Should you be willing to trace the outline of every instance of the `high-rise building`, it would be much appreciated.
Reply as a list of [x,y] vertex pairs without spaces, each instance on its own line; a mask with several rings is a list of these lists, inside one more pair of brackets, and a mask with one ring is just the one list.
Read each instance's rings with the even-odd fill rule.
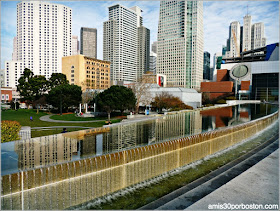
[[142,76],[145,72],[149,71],[149,67],[150,53],[149,48],[150,50],[150,30],[143,26],[141,26],[137,28],[137,34],[138,38],[137,47],[137,58],[138,56],[137,63],[137,81],[139,81],[142,77]]
[[82,27],[80,31],[80,40],[81,44],[80,53],[83,55],[93,58],[97,58],[97,30],[96,28],[92,28]]
[[204,53],[203,71],[203,79],[210,80],[210,53],[206,51]]
[[46,2],[36,1],[24,1],[17,4],[17,60],[23,63],[23,66],[32,70],[35,75],[44,75],[47,79],[51,77],[52,73],[61,73],[61,63],[62,57],[71,55],[72,27],[72,9],[63,5]]
[[236,57],[240,56],[240,33],[240,23],[237,21],[235,21],[230,24],[230,39],[229,37],[230,43],[230,50],[229,57]]
[[134,82],[138,80],[138,79],[144,71],[148,70],[149,60],[149,39],[150,33],[148,29],[143,26],[143,19],[141,15],[142,10],[137,6],[131,7],[133,8],[128,8],[119,4],[117,4],[109,7],[109,20],[103,23],[103,59],[111,62],[111,79],[115,85],[118,81],[129,82]]
[[17,61],[17,37],[14,37],[13,42],[13,50],[12,57],[12,61]]
[[78,36],[76,36],[72,35],[72,50],[71,55],[75,55],[79,54],[79,45]]
[[155,74],[156,74],[156,68],[157,54],[152,51],[150,53],[149,71]]
[[245,51],[251,50],[251,25],[252,19],[250,15],[247,15],[243,17],[243,34],[242,38],[243,36],[242,43],[242,50],[241,50],[242,52]]
[[167,75],[167,86],[172,86],[190,88],[200,89],[200,84],[203,80],[203,44],[204,46],[203,37],[203,1],[160,1],[160,7],[159,22],[158,29],[157,62],[156,73]]
[[152,44],[152,52],[157,53],[157,41],[154,41]]
[[224,54],[224,47],[223,50],[223,56],[226,58],[232,57],[236,57],[240,56],[240,53],[243,52],[256,49],[257,48],[264,47],[266,44],[266,39],[264,35],[264,25],[262,22],[258,23],[252,24],[252,18],[251,16],[247,14],[247,15],[243,17],[243,26],[240,26],[240,23],[237,21],[235,21],[230,24],[229,31],[229,38],[227,41],[227,50]]
[[261,21],[260,23],[256,23],[252,25],[252,30],[251,34],[252,40],[252,44],[251,44],[253,49],[254,49],[266,46],[266,38],[264,36],[264,25]]

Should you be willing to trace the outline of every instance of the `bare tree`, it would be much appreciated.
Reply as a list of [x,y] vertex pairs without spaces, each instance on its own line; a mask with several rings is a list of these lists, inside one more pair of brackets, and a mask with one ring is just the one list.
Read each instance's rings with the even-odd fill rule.
[[95,93],[94,92],[86,91],[82,93],[82,101],[83,105],[84,103],[88,103],[93,100]]
[[139,109],[139,107],[140,103],[144,105],[148,105],[152,101],[152,97],[150,91],[149,91],[152,86],[152,84],[148,78],[142,78],[139,82],[133,83],[130,87],[134,93],[136,97],[136,101],[135,112],[138,113]]

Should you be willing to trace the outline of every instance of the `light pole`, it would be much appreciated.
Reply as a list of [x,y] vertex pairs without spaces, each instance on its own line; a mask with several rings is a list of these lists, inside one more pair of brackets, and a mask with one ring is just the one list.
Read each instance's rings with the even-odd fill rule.
[[16,105],[17,101],[16,97],[14,100],[15,106],[15,110],[17,110]]
[[97,101],[96,96],[97,98],[97,91],[95,89],[95,96],[94,109],[94,115],[96,118],[96,111]]

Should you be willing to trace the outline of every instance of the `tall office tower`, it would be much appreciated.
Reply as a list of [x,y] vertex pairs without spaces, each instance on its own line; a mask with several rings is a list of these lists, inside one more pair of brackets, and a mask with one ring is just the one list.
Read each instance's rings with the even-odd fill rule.
[[204,53],[203,71],[203,79],[210,80],[210,53],[206,51]]
[[242,52],[245,51],[251,50],[251,25],[252,17],[249,15],[247,15],[243,17],[243,34],[242,38],[243,36],[242,43],[242,50],[241,50]]
[[235,21],[230,24],[230,57],[239,57],[240,55],[240,23],[237,21]]
[[[149,62],[149,48],[147,49],[145,48],[150,47],[148,43],[150,38],[149,37],[149,30],[142,26],[143,24],[143,19],[141,15],[142,10],[137,6],[130,8],[125,7],[119,4],[117,4],[109,7],[109,20],[103,23],[103,59],[111,62],[111,79],[115,84],[119,81],[125,82],[133,82],[137,81],[137,77],[141,75],[136,73],[143,72],[143,68],[141,67],[146,67]],[[141,54],[137,53],[141,51]],[[139,65],[136,65],[141,63],[141,66]],[[142,61],[140,62],[140,58]]]
[[160,1],[160,9],[158,31],[157,66],[156,73],[167,75],[167,86],[171,86],[200,89],[200,84],[203,79],[203,44],[204,46],[203,37],[203,1]]
[[137,55],[138,59],[137,66],[137,81],[141,80],[142,76],[145,72],[149,71],[149,67],[150,53],[149,48],[150,50],[150,30],[143,26],[141,26],[137,28],[137,33],[138,37],[137,42],[138,40],[137,47]]
[[152,51],[150,53],[150,62],[148,63],[150,63],[149,67],[149,71],[153,73],[154,74],[156,74],[156,68],[157,54]]
[[152,43],[152,52],[157,53],[157,43],[159,42],[155,41]]
[[13,50],[12,57],[12,61],[16,61],[17,59],[17,37],[14,37],[13,40]]
[[17,60],[23,62],[24,67],[31,69],[35,75],[44,75],[47,79],[51,77],[52,73],[61,73],[62,70],[61,65],[62,57],[71,55],[71,45],[72,23],[72,11],[70,8],[63,5],[37,1],[24,1],[17,4]]
[[78,36],[76,36],[72,35],[72,50],[71,55],[75,55],[79,54],[79,45]]
[[223,45],[222,48],[222,55],[225,56],[226,55],[227,47],[228,46]]
[[254,49],[266,46],[266,38],[264,36],[264,25],[261,21],[260,23],[256,23],[252,25],[252,30],[251,34],[252,40],[252,49]]
[[80,53],[88,57],[95,58],[96,60],[97,56],[97,30],[96,28],[92,28],[82,27],[80,31],[80,40],[81,44]]

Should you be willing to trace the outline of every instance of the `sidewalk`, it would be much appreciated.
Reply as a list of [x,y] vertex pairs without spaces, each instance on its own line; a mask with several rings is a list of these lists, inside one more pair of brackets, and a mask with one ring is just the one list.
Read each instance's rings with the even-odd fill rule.
[[214,191],[208,195],[187,208],[187,210],[207,210],[209,205],[218,204],[229,203],[233,205],[240,204],[262,204],[263,206],[267,204],[279,204],[279,149],[246,171],[218,189]]
[[39,118],[41,119],[39,120],[49,122],[65,123],[84,123],[97,122],[106,121],[104,120],[100,120],[84,121],[70,121],[58,120],[54,120],[49,117],[54,116],[52,115],[46,115]]

